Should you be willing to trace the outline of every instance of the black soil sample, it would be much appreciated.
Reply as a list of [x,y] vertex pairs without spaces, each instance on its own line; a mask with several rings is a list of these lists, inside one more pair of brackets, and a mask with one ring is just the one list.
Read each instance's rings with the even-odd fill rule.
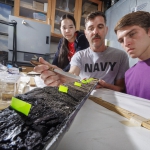
[[77,87],[72,84],[67,84],[68,88],[69,88],[68,93],[63,93],[58,91],[58,87],[53,87],[37,88],[27,93],[15,96],[20,99],[32,104],[31,110],[28,116],[26,116],[14,110],[10,107],[0,111],[0,150],[42,150],[47,143],[59,132],[66,122],[69,116],[76,108],[80,103],[87,95],[90,91],[92,87],[96,84],[97,80],[90,83],[86,84],[81,87]]

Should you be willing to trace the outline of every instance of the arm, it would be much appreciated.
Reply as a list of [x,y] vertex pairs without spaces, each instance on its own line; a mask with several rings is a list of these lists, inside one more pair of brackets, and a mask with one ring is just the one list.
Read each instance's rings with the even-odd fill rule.
[[89,43],[87,39],[88,38],[86,38],[84,33],[78,32],[79,36],[77,38],[75,42],[75,46],[76,52],[87,48],[89,47]]
[[100,86],[113,90],[121,92],[125,92],[125,85],[124,76],[126,71],[128,70],[129,66],[129,62],[128,57],[126,53],[122,51],[121,55],[121,59],[120,66],[118,70],[118,72],[116,78],[114,82],[114,85],[107,83],[104,81],[100,80]]
[[125,90],[125,84],[124,79],[118,79],[120,80],[116,80],[114,84],[115,85],[107,83],[103,80],[99,80],[99,87],[102,87],[110,89],[116,91],[120,92],[124,92]]
[[60,51],[61,43],[62,43],[62,39],[61,38],[58,44],[57,51],[55,54],[55,56],[52,62],[52,64],[58,66],[58,59]]
[[72,66],[69,71],[69,73],[71,73],[75,75],[79,76],[80,72],[80,68],[76,66]]

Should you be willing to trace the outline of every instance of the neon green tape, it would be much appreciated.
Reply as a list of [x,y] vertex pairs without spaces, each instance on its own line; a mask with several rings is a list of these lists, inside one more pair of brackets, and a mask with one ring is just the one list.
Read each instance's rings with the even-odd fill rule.
[[68,91],[68,87],[61,85],[59,87],[59,91],[62,92],[67,93]]
[[81,87],[82,85],[82,84],[78,82],[74,82],[74,85],[77,86]]
[[94,80],[94,78],[90,78],[86,81],[89,83]]
[[85,80],[81,80],[82,83],[86,84],[88,82]]
[[11,102],[10,106],[14,109],[26,115],[27,117],[29,113],[31,108],[31,104],[28,103],[14,97],[13,96]]

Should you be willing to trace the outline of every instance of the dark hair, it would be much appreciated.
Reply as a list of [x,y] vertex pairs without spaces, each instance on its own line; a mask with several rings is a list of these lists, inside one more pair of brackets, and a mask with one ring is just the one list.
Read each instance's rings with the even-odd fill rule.
[[66,14],[64,15],[60,18],[60,25],[61,27],[61,23],[64,19],[68,19],[72,20],[73,23],[76,28],[76,22],[73,16],[69,14]]
[[145,30],[147,33],[150,26],[150,14],[149,12],[141,11],[136,11],[138,12],[133,12],[126,15],[119,20],[116,25],[114,29],[114,32],[117,33],[117,31],[124,27],[128,26],[132,26],[136,25],[142,27],[144,30],[145,28]]
[[[68,44],[68,40],[66,40],[63,36],[62,41],[62,42],[59,54],[58,62],[58,66],[63,69],[69,62],[68,57],[68,51],[69,53]],[[68,14],[66,14],[64,15],[60,18],[60,25],[61,27],[61,23],[64,19],[68,19],[72,20],[73,23],[76,28],[76,22],[73,16]]]
[[102,16],[104,19],[106,25],[106,20],[107,22],[105,14],[103,12],[99,11],[94,11],[92,12],[86,16],[85,21],[85,25],[86,27],[86,23],[90,20],[94,20],[93,19],[98,16]]

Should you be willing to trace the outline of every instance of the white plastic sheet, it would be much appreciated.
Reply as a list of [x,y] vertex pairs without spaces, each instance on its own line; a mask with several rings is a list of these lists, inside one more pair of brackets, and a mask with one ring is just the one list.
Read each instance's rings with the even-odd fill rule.
[[[131,126],[122,123],[123,121],[128,123],[128,119],[125,118],[99,105],[88,99],[84,104],[80,110],[71,126],[68,131],[64,136],[56,150],[149,150],[150,144],[150,130],[143,127]],[[137,114],[150,119],[150,101],[125,94],[105,89],[99,89],[93,91],[91,95],[96,96],[130,111]]]

